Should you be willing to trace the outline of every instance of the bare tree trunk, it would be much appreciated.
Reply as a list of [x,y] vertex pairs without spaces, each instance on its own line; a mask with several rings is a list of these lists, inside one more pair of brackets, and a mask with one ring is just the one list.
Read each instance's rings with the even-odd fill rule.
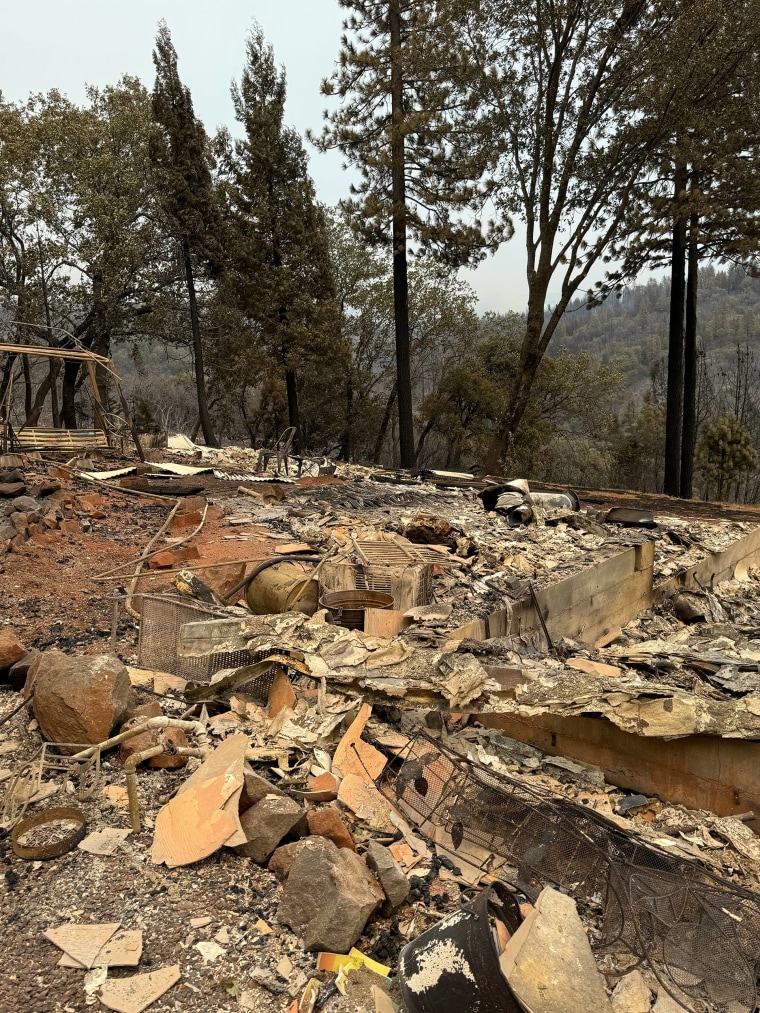
[[393,223],[393,281],[400,461],[401,468],[413,468],[415,464],[414,430],[412,396],[408,299],[407,246],[407,218],[404,139],[403,126],[403,78],[401,40],[401,0],[390,0],[389,17],[391,56],[391,81],[392,137],[391,144]]
[[396,399],[397,393],[395,384],[387,401],[386,406],[376,440],[373,452],[373,461],[379,464],[383,445],[391,417],[392,410]]
[[77,428],[75,405],[76,383],[81,365],[80,361],[64,360],[62,390],[62,422],[64,428],[73,430]]
[[689,234],[688,257],[688,276],[686,292],[684,343],[684,380],[680,488],[681,498],[692,498],[693,492],[694,454],[696,441],[697,377],[697,342],[696,338],[698,286],[698,252],[699,218],[695,211],[691,216]]
[[193,349],[194,368],[200,423],[206,445],[210,447],[218,447],[219,445],[212,428],[208,407],[205,385],[205,370],[193,271],[189,247],[186,241],[182,241],[182,253],[189,301]]
[[300,415],[298,399],[297,379],[295,371],[291,369],[285,369],[285,375],[288,410],[289,426],[295,429],[293,444],[293,449],[297,455],[301,451],[301,436]]
[[687,171],[684,165],[676,164],[674,176],[676,211],[674,221],[671,254],[671,279],[666,417],[666,435],[664,491],[666,495],[680,496],[681,446],[683,411],[684,367],[684,301],[685,295],[686,221],[678,205],[682,201],[687,182]]

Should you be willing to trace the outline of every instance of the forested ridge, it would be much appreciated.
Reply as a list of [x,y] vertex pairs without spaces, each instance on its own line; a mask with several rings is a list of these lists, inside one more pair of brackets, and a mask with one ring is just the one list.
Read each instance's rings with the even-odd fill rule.
[[[288,75],[256,21],[240,44],[240,70],[229,90],[227,124],[210,133],[197,115],[168,24],[160,23],[152,43],[154,80],[144,83],[124,69],[108,86],[89,87],[81,105],[55,89],[20,100],[0,97],[0,337],[15,346],[33,343],[113,357],[126,378],[130,410],[141,431],[180,430],[211,446],[232,442],[271,444],[289,428],[296,452],[398,467],[440,466],[590,485],[613,484],[677,494],[754,499],[760,490],[760,378],[755,351],[760,235],[760,28],[750,0],[537,0],[532,4],[470,0],[337,0],[346,15],[333,71],[322,84],[325,117],[303,135],[287,122]],[[96,367],[104,408],[92,403],[81,361],[34,360],[14,347],[0,354],[0,425],[16,429],[47,425],[72,429],[121,415],[107,369]],[[527,291],[525,312],[479,315],[475,293],[458,272],[479,264],[506,243],[519,243]],[[331,208],[319,201],[309,162],[321,151],[338,151],[349,168],[344,198]],[[662,280],[636,284],[653,271]]]

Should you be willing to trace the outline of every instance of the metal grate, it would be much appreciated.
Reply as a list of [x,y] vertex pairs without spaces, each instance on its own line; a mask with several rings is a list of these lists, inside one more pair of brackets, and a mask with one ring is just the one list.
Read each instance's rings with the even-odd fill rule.
[[[413,739],[401,759],[401,767],[382,776],[377,786],[398,809],[429,836],[440,839],[442,831],[449,835],[454,852],[466,841],[506,860],[516,869],[516,885],[533,899],[546,882],[562,888],[580,901],[603,907],[602,949],[625,949],[650,966],[662,984],[684,1008],[705,1013],[754,1013],[757,999],[756,981],[760,962],[760,898],[694,863],[668,854],[609,822],[593,811],[544,788],[534,788],[466,760],[422,733]],[[694,1005],[684,1006],[684,993]]]
[[393,596],[395,609],[405,611],[410,608],[428,604],[433,600],[433,565],[416,563],[395,567],[354,563],[332,563],[328,561],[324,563],[320,575],[320,599],[324,592],[354,590],[382,592]]
[[216,654],[203,658],[179,657],[178,650],[180,629],[183,624],[202,621],[206,619],[229,618],[229,612],[168,595],[142,595],[142,602],[138,652],[138,664],[142,668],[166,672],[197,683],[209,683],[214,673],[224,669],[235,669],[255,663],[259,658],[259,652],[253,652],[246,649]]
[[424,546],[413,543],[403,543],[378,539],[378,540],[353,541],[354,548],[361,561],[366,564],[374,564],[382,566],[403,566],[416,562],[444,565],[451,565],[453,561],[447,551],[438,550],[429,546]]

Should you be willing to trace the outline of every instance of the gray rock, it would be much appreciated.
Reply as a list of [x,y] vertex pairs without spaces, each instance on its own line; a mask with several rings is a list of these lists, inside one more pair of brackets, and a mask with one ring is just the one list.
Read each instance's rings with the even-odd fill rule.
[[302,938],[305,950],[345,953],[359,940],[369,918],[384,900],[383,892],[361,858],[348,848],[339,849],[327,838],[315,838],[308,846],[304,846],[295,859],[284,887],[276,919],[278,923],[287,925]]
[[389,850],[375,841],[370,841],[366,856],[367,865],[376,873],[387,899],[384,909],[390,914],[405,902],[409,894],[410,884],[402,869]]
[[244,787],[241,795],[240,806],[240,812],[244,812],[269,795],[284,796],[284,792],[277,786],[255,772],[250,763],[246,763],[244,769]]
[[242,856],[251,858],[259,864],[265,864],[285,836],[302,818],[304,810],[293,800],[282,795],[272,798],[263,798],[244,812],[240,818],[241,825],[248,843],[235,847],[236,852]]
[[16,511],[24,513],[39,513],[42,509],[41,505],[33,498],[29,496],[19,496],[14,499],[12,504]]

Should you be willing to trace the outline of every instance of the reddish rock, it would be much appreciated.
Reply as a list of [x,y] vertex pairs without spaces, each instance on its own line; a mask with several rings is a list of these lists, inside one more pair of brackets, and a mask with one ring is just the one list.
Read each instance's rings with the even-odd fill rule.
[[[120,758],[123,763],[132,755],[161,744],[162,734],[160,730],[152,729],[127,740],[120,745]],[[152,701],[135,709],[133,716],[121,726],[120,732],[129,730],[149,718],[162,716],[162,711],[159,703]],[[145,762],[144,766],[162,769],[179,769],[187,764],[187,757],[168,752],[159,754]],[[167,728],[163,732],[163,741],[179,748],[186,748],[189,744],[185,734],[181,729]]]
[[95,744],[108,738],[113,728],[127,718],[134,705],[134,696],[127,669],[115,655],[100,655],[85,657],[70,657],[57,650],[48,650],[30,668],[25,688],[34,686],[33,710],[43,736],[52,743]]
[[195,511],[185,514],[178,514],[173,517],[171,524],[172,529],[196,528],[200,523],[202,518],[202,513],[199,511]]
[[293,864],[300,853],[306,847],[310,847],[321,838],[308,836],[301,839],[281,846],[276,849],[269,860],[268,869],[277,876],[280,881],[284,881],[290,873]]
[[158,569],[171,568],[175,562],[174,554],[169,550],[164,550],[151,557],[148,563],[150,569]]
[[311,835],[324,837],[330,840],[339,848],[346,848],[356,851],[355,844],[351,834],[343,821],[337,807],[329,806],[322,809],[311,809],[307,814],[308,829]]
[[12,631],[8,629],[0,631],[0,670],[8,669],[24,658],[27,654],[26,650]]

